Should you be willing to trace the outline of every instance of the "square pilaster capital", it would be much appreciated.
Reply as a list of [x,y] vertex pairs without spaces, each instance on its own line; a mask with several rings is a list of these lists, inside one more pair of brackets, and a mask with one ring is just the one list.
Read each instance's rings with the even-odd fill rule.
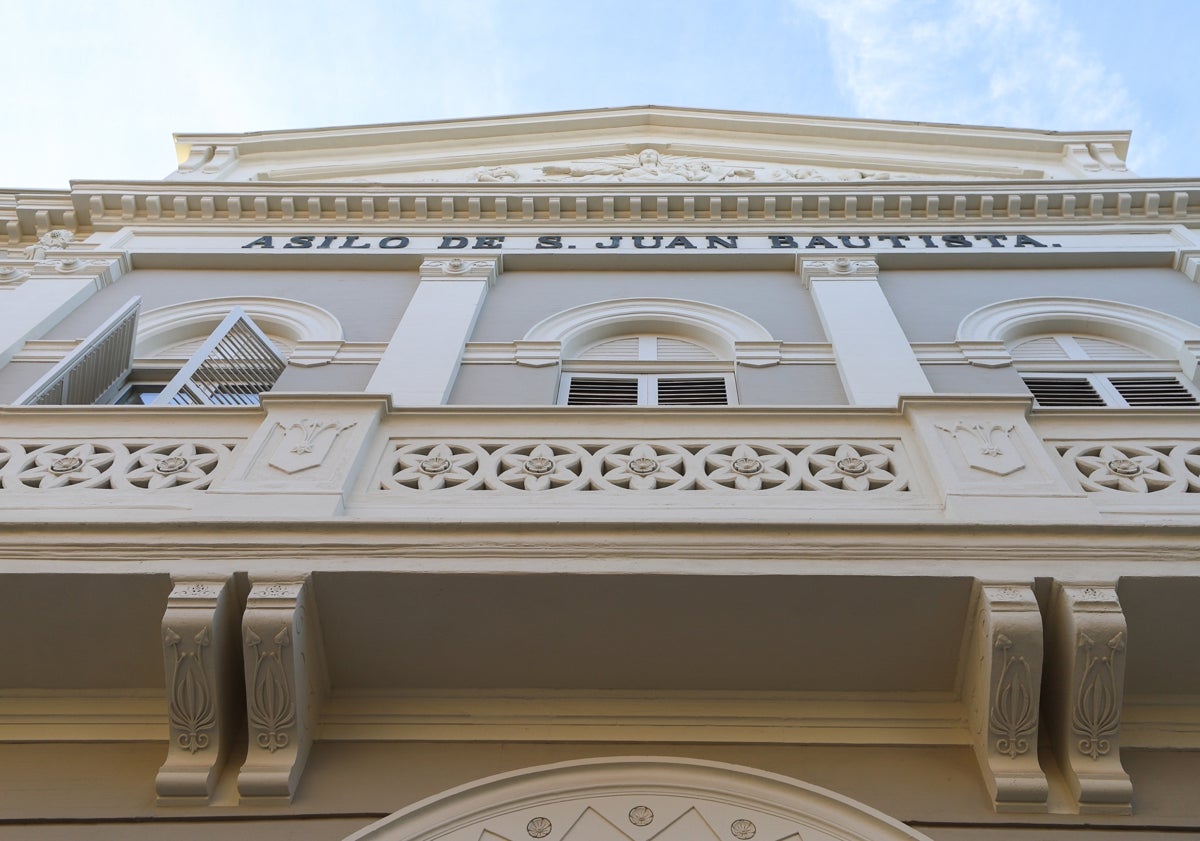
[[418,272],[422,281],[485,280],[489,287],[494,284],[502,269],[500,256],[483,258],[471,257],[449,257],[439,255],[424,257]]
[[856,259],[842,256],[832,259],[825,260],[807,259],[797,256],[797,270],[801,276],[802,285],[807,289],[813,280],[878,280],[879,267],[876,261],[870,258]]

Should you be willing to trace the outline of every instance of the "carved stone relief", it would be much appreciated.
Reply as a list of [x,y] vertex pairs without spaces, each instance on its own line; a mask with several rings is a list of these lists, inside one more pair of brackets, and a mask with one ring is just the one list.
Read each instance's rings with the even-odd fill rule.
[[278,422],[275,427],[285,430],[281,440],[277,443],[268,464],[284,473],[292,474],[319,466],[328,455],[338,435],[343,431],[355,426],[356,422],[347,423],[306,418],[287,425]]
[[1041,615],[1030,585],[1018,583],[977,584],[977,605],[973,624],[968,683],[968,710],[977,758],[997,811],[1045,811],[1049,787],[1037,757],[1043,637]]
[[1123,700],[1127,627],[1114,585],[1110,584],[1081,585],[1056,584],[1049,617],[1048,662],[1051,667],[1052,704],[1048,707],[1052,747],[1081,812],[1128,813],[1132,810],[1132,785],[1120,761],[1119,736]]
[[1010,436],[1015,426],[1011,425],[987,421],[982,422],[959,420],[952,426],[938,425],[938,429],[953,437],[963,457],[971,468],[999,476],[1009,475],[1024,468],[1025,463]]
[[306,581],[254,581],[242,619],[242,644],[249,737],[248,755],[237,777],[240,797],[265,802],[289,802],[305,765],[315,726],[319,654],[316,639],[309,640],[308,626],[311,621]]
[[170,739],[167,758],[156,777],[156,789],[161,803],[204,801],[210,796],[233,737],[239,728],[235,693],[241,682],[230,677],[239,669],[234,598],[228,580],[176,580],[163,617],[162,632]]
[[184,489],[201,490],[208,487],[217,468],[230,454],[234,443],[194,442],[127,443],[117,440],[98,440],[78,443],[30,443],[6,445],[6,455],[11,452],[11,460],[7,467],[0,461],[0,478],[5,489],[53,489],[148,490]]
[[765,492],[810,491],[841,493],[908,492],[908,475],[895,442],[716,442],[699,448],[674,442],[621,442],[600,446],[558,441],[520,442],[486,446],[468,441],[394,442],[379,469],[376,491],[447,491],[478,490],[560,492],[584,490],[631,491],[752,491]]

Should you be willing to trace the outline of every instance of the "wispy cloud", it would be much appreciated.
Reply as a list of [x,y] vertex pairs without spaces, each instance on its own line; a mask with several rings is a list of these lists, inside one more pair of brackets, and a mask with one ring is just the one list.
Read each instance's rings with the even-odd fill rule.
[[827,26],[827,46],[839,84],[859,115],[868,117],[1076,130],[1138,128],[1141,159],[1154,153],[1154,138],[1144,128],[1141,114],[1120,75],[1108,67],[1052,0],[793,0],[800,10],[814,14]]

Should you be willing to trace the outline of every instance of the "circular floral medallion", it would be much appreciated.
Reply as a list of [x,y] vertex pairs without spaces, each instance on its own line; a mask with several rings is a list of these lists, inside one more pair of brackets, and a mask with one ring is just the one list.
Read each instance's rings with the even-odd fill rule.
[[654,813],[648,806],[640,805],[631,809],[628,815],[630,823],[640,827],[649,825],[654,820]]
[[1124,458],[1120,458],[1109,461],[1106,466],[1111,473],[1123,476],[1136,476],[1142,472],[1142,467],[1136,462],[1130,459]]
[[434,456],[422,460],[419,465],[421,472],[431,475],[435,475],[447,472],[451,468],[452,464],[449,459]]
[[864,474],[870,469],[870,465],[863,459],[858,457],[848,457],[837,460],[836,468],[847,475],[856,476]]
[[553,459],[538,456],[530,458],[524,462],[524,471],[535,476],[541,476],[553,472],[555,465]]
[[180,472],[188,467],[188,461],[185,457],[179,456],[168,456],[157,463],[154,468],[155,472],[164,475],[168,475]]
[[550,820],[544,817],[539,817],[534,818],[529,821],[526,828],[529,835],[533,838],[538,839],[546,837],[552,830],[552,824]]
[[764,467],[763,462],[757,458],[744,457],[735,459],[731,462],[730,467],[736,473],[746,476],[754,475],[763,471]]
[[747,839],[753,838],[756,833],[756,827],[752,821],[745,819],[739,819],[732,822],[730,830],[732,835],[741,841],[747,841]]
[[83,459],[75,456],[64,456],[54,460],[49,467],[50,472],[57,475],[62,475],[71,473],[80,469],[84,464]]
[[659,470],[659,464],[657,460],[645,457],[631,459],[628,463],[628,468],[632,473],[643,476],[653,474]]

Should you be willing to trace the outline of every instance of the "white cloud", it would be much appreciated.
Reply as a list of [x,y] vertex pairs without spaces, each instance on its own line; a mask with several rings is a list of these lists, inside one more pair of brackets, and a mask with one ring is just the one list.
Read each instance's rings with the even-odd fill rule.
[[1142,126],[1142,115],[1118,73],[1111,70],[1051,0],[792,0],[802,10],[814,14],[827,26],[828,48],[839,84],[859,115],[867,117],[1071,130],[1137,128],[1143,159],[1156,145]]

